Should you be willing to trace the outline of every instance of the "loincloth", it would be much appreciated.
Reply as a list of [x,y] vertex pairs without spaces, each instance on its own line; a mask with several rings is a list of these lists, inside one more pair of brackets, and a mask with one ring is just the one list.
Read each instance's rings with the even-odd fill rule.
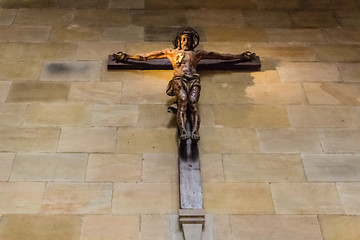
[[192,89],[192,88],[196,86],[200,88],[201,87],[200,82],[200,77],[195,75],[195,76],[190,77],[182,76],[174,76],[169,82],[166,91],[167,95],[171,96],[175,96],[175,88],[180,89],[181,87],[185,90],[188,95]]

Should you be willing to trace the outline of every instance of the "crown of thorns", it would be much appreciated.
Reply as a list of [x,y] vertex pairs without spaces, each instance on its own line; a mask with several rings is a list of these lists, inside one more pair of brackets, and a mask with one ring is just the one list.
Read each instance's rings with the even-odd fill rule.
[[181,28],[177,33],[175,38],[174,38],[172,42],[175,48],[178,48],[180,43],[180,39],[183,34],[189,34],[191,38],[192,42],[192,49],[194,49],[198,46],[200,39],[199,34],[193,29],[189,27],[184,27],[186,28]]

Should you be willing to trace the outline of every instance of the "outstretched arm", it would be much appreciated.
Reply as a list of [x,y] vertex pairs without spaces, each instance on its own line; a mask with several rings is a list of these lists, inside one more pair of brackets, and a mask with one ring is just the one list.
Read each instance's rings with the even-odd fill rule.
[[132,59],[141,61],[145,61],[149,59],[153,59],[166,58],[168,50],[166,48],[165,50],[159,51],[155,51],[150,53],[133,55],[129,55],[125,53],[121,52],[119,52],[115,54],[113,54],[114,59],[116,62],[127,61],[128,59]]
[[204,50],[200,52],[200,58],[203,59],[212,59],[231,60],[250,61],[255,58],[256,54],[249,51],[244,52],[240,54],[224,54],[215,52],[211,52],[205,51]]

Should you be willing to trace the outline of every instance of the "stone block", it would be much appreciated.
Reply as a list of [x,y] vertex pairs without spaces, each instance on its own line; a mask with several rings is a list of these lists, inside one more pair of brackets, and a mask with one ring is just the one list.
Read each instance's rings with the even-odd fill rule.
[[201,154],[200,157],[201,173],[202,181],[205,182],[224,182],[224,175],[223,160],[221,155],[219,154]]
[[357,181],[353,183],[337,183],[337,189],[346,214],[351,215],[359,215],[360,213],[360,185]]
[[341,239],[352,240],[356,240],[360,238],[360,217],[355,215],[356,216],[334,215],[323,215],[319,216],[319,220],[322,231],[323,237],[324,240],[334,240]]
[[77,81],[75,82],[87,81],[91,82],[96,81],[100,81],[100,77],[102,68],[102,62],[98,61],[45,61],[40,77],[40,81],[47,81],[72,82]]
[[329,62],[359,62],[360,60],[360,48],[358,45],[352,44],[319,44],[312,47],[318,61]]
[[244,20],[243,22],[242,12],[238,9],[207,9],[201,8],[203,9],[190,9],[185,11],[185,15],[187,22],[189,26],[193,26],[195,29],[200,28],[204,28],[218,26],[230,27],[237,28],[244,25]]
[[6,127],[0,127],[0,151],[19,152],[29,152],[33,151],[40,152],[55,152],[57,147],[60,130],[59,128],[43,127],[14,127],[8,126]]
[[171,183],[116,183],[114,187],[114,194],[112,206],[112,213],[115,214],[173,214],[177,213],[178,209],[178,188],[177,184]]
[[[119,51],[124,51],[125,47],[125,43],[124,42],[116,41],[97,41],[95,42],[79,42],[78,45],[77,49],[76,56],[77,59],[86,61],[87,60],[100,60],[105,61],[108,59],[108,55],[115,53]],[[123,71],[119,72],[117,72],[117,75],[122,75]],[[103,69],[103,75],[105,75],[107,70]],[[111,81],[114,81],[113,77]],[[104,81],[103,77],[101,80]]]
[[318,29],[268,29],[266,30],[269,40],[270,43],[291,43],[289,42],[296,43],[325,43],[325,39],[323,33]]
[[280,128],[276,129],[259,129],[258,132],[259,145],[262,152],[265,153],[318,153],[322,152],[321,145],[317,134],[315,130],[303,128],[299,129],[289,128]]
[[4,0],[2,8],[6,8],[46,8],[55,7],[57,2],[56,0],[35,0],[30,2],[26,0]]
[[323,32],[328,43],[333,44],[356,44],[360,39],[360,31],[353,28],[337,28],[335,29],[331,28],[329,29],[324,29]]
[[339,63],[338,65],[341,76],[344,82],[360,82],[360,63]]
[[0,181],[8,181],[13,164],[15,156],[15,153],[0,153],[0,163],[1,167],[0,172]]
[[121,93],[123,84],[120,82],[72,82],[70,89],[68,99],[72,101],[86,102],[103,103],[113,103],[117,104],[120,103],[122,95]]
[[14,82],[12,85],[6,101],[9,102],[37,102],[41,101],[46,102],[52,102],[64,100],[67,98],[70,88],[70,84],[61,82],[57,83],[43,82]]
[[[41,60],[46,59],[56,60],[57,59],[61,60],[64,59],[73,59],[75,56],[77,47],[76,44],[70,43],[25,43],[21,45],[22,47],[22,52],[16,57],[19,57],[32,60],[37,59]],[[50,77],[48,80],[49,81],[53,81]],[[56,76],[51,76],[51,77],[55,77]]]
[[91,123],[92,126],[104,127],[108,126],[109,127],[113,126],[126,127],[133,127],[137,125],[138,119],[138,105],[113,105],[115,104],[108,105],[100,104],[96,104],[91,107],[92,114]]
[[250,105],[215,105],[215,124],[219,126],[234,128],[244,127],[255,128],[278,127],[286,127],[290,126],[290,125],[285,107],[281,106]]
[[76,25],[71,25],[69,26],[54,26],[52,29],[50,36],[50,41],[55,42],[73,42],[94,41],[98,41],[102,39],[101,36],[103,29],[99,27],[84,26]]
[[134,154],[90,154],[88,162],[86,177],[86,181],[95,181],[118,182],[137,182],[141,181],[141,175],[142,163],[140,155]]
[[[41,204],[45,188],[45,183],[35,182],[0,182],[0,214],[35,214],[40,212]],[[1,223],[3,222],[3,215]]]
[[339,105],[340,101],[332,95],[325,89],[322,87],[325,86],[321,83],[304,83],[303,85],[305,92],[307,98],[310,105]]
[[283,0],[277,1],[275,2],[271,0],[260,0],[258,3],[259,8],[264,9],[290,9],[294,10],[297,9],[301,9],[305,7],[306,2],[303,0],[295,0],[291,1]]
[[[4,80],[27,81],[35,81],[38,79],[41,69],[42,62],[39,60],[28,60],[0,59],[0,80]],[[16,68],[13,67],[16,66]]]
[[59,8],[67,8],[86,9],[106,9],[108,8],[109,0],[91,0],[93,1],[81,0],[76,1],[68,0],[63,0],[56,3]]
[[333,129],[317,129],[322,147],[325,153],[360,153],[360,142],[358,141],[360,138],[360,129],[337,128]]
[[2,217],[2,221],[0,223],[0,238],[8,240],[20,240],[27,239],[46,240],[50,239],[55,240],[77,240],[80,238],[82,221],[81,216],[73,215],[7,215]]
[[[268,38],[266,32],[263,28],[254,28],[256,27],[250,28],[240,28],[228,27],[228,25],[227,25],[223,27],[213,27],[206,29],[206,37],[207,41],[212,42],[267,42]],[[233,53],[234,54],[237,52]]]
[[176,154],[143,154],[142,172],[141,176],[142,182],[151,182],[156,183],[154,182],[165,183],[178,183],[178,159]]
[[[144,27],[135,25],[126,25],[128,26],[120,27],[107,27],[102,31],[102,35],[101,36],[103,40],[109,41],[113,41],[134,42],[142,42],[143,45],[144,43]],[[124,49],[118,49],[120,52],[120,50],[124,51]],[[138,53],[142,53],[140,52],[135,52]],[[151,50],[154,51],[154,49]]]
[[4,103],[7,97],[10,90],[10,89],[12,82],[10,81],[0,81],[0,103]]
[[80,127],[63,127],[61,133],[58,146],[58,152],[110,152],[114,152],[115,148],[116,140],[116,128],[112,127],[96,127],[92,128]]
[[37,126],[45,126],[49,125],[58,126],[86,126],[90,125],[91,119],[91,109],[88,104],[74,103],[49,103],[51,104],[43,103],[33,103],[29,105],[27,110],[26,125]]
[[360,123],[359,118],[356,107],[336,106],[295,106],[287,106],[288,113],[289,117],[292,127],[301,128],[327,127],[359,127]]
[[141,215],[141,239],[144,240],[151,240],[155,239],[160,240],[166,240],[171,239],[170,226],[171,224],[169,215]]
[[70,9],[65,9],[45,8],[23,8],[19,10],[15,20],[14,24],[18,25],[41,26],[67,26],[71,23],[74,16],[74,10]]
[[242,82],[237,83],[205,82],[205,80],[202,84],[200,103],[205,104],[236,104],[251,103],[252,99],[248,95],[246,92],[248,88],[247,84]]
[[[17,10],[15,9],[0,9],[0,26],[2,25],[7,26],[12,25],[13,22],[16,16],[17,12]],[[1,6],[1,1],[0,4]]]
[[[142,104],[144,105],[139,105],[139,114],[138,119],[137,126],[143,128],[154,128],[158,127],[173,128],[177,128],[176,115],[168,112],[167,108],[168,106],[167,105],[157,104]],[[156,118],[152,118],[151,116],[156,116]]]
[[177,153],[177,128],[172,129],[154,128],[149,129],[131,128],[124,128],[118,130],[117,149],[117,153],[170,153],[172,154]]
[[203,195],[205,212],[213,214],[273,214],[273,208],[269,186],[268,184],[262,183],[250,183],[246,184],[238,183],[203,183]]
[[321,89],[338,100],[342,105],[359,106],[360,104],[360,98],[359,100],[360,92],[360,84],[356,83],[325,83],[321,85]]
[[340,214],[344,212],[343,208],[340,201],[335,185],[331,183],[273,183],[271,186],[271,191],[275,209],[275,214]]
[[0,26],[0,42],[47,42],[49,38],[51,27],[43,26],[45,27],[39,26],[17,26],[11,25],[13,26]]
[[205,153],[255,153],[259,151],[258,142],[257,138],[256,133],[253,129],[239,128],[201,128],[200,131],[201,139],[199,145],[200,152]]
[[80,183],[68,182],[64,183],[54,182],[52,183],[48,183],[44,194],[41,211],[45,214],[109,214],[111,211],[111,205],[113,185],[110,183]]
[[297,45],[293,44],[282,43],[276,44],[268,44],[256,43],[252,44],[252,48],[257,54],[257,55],[261,56],[261,59],[266,59],[278,62],[280,61],[285,62],[296,62],[300,61],[305,62],[312,62],[317,60],[313,51],[309,46],[298,44]]
[[94,240],[99,240],[103,239],[112,240],[118,240],[120,235],[122,239],[129,239],[133,240],[138,239],[140,226],[139,216],[135,215],[129,216],[131,215],[88,215],[84,217],[82,227],[81,239]]
[[145,7],[145,0],[124,0],[120,1],[116,0],[110,0],[109,3],[109,8],[112,9],[144,9]]
[[87,165],[87,155],[83,154],[27,154],[17,154],[14,163],[11,174],[10,180],[13,181],[84,181]]
[[24,122],[25,114],[28,106],[29,105],[20,103],[20,104],[15,103],[15,104],[9,103],[11,104],[1,104],[0,107],[0,126],[21,126]]
[[86,26],[99,27],[108,27],[113,26],[115,27],[126,26],[130,24],[130,11],[117,9],[118,10],[108,9],[78,9],[75,13],[73,18],[72,23],[76,25]]
[[360,19],[360,13],[359,11],[355,9],[350,9],[352,10],[337,10],[336,13],[337,18],[339,21],[341,26],[347,28],[355,28],[355,29],[359,27]]
[[154,26],[161,27],[178,26],[182,26],[185,21],[186,23],[186,18],[187,17],[182,14],[178,14],[178,10],[168,9],[136,9],[131,11],[131,20],[132,24],[142,26]]
[[228,182],[304,182],[306,180],[300,158],[298,155],[281,154],[260,154],[262,155],[254,154],[224,154],[223,158],[225,181]]
[[294,240],[323,240],[320,227],[316,216],[284,215],[235,215],[231,216],[232,236],[236,239],[244,239],[248,240],[263,239],[271,240],[286,239],[290,237]]
[[300,10],[302,11],[297,11],[290,13],[290,17],[292,22],[296,27],[313,28],[335,27],[339,26],[338,25],[338,22],[334,15],[332,11],[325,10],[321,11],[317,11],[311,10],[312,11],[304,10]]
[[324,82],[340,82],[341,80],[340,74],[338,70],[337,65],[333,63],[311,63],[307,62],[305,63],[282,63],[281,66],[277,67],[281,82],[317,82],[315,83]]
[[246,11],[242,12],[244,19],[245,24],[248,26],[257,27],[274,28],[287,27],[291,27],[292,25],[289,15],[286,11],[279,11],[269,10],[265,11],[259,10],[248,10],[250,11]]

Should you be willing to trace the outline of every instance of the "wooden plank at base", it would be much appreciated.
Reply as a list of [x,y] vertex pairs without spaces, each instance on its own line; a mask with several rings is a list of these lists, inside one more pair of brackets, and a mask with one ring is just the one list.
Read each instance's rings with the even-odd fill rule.
[[[206,59],[201,60],[197,66],[197,70],[228,70],[251,71],[259,71],[261,67],[261,62],[259,56],[256,56],[255,59],[249,62],[244,62],[233,60]],[[108,61],[107,65],[108,69],[129,70],[173,70],[171,63],[167,58],[161,59],[153,59],[145,61],[139,61],[130,59],[125,62],[118,62],[114,61],[113,55],[108,55]]]

